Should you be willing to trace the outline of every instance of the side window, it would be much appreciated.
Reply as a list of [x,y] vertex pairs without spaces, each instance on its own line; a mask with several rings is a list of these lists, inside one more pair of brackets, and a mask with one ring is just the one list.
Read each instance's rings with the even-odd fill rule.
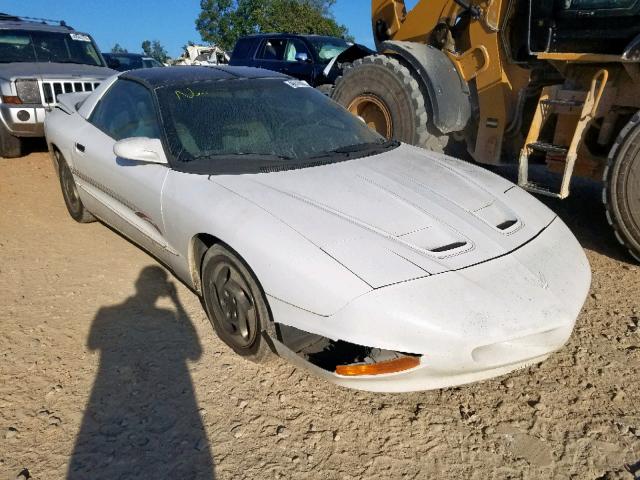
[[234,59],[242,59],[248,57],[252,46],[252,39],[239,39],[236,43],[235,47],[231,56],[236,58]]
[[264,43],[259,53],[258,58],[266,60],[277,60],[281,61],[284,60],[286,46],[287,44],[287,40],[278,38],[276,39],[267,39]]
[[159,67],[163,66],[161,63],[154,59],[144,59],[143,58],[142,63],[143,68],[148,68]]
[[99,129],[117,141],[125,138],[138,137],[160,138],[160,132],[151,92],[141,85],[132,81],[119,79],[104,95],[98,103],[89,117],[89,121]]
[[289,62],[296,62],[296,53],[305,53],[308,59],[312,59],[311,54],[302,40],[294,38],[289,39],[286,50],[285,60]]

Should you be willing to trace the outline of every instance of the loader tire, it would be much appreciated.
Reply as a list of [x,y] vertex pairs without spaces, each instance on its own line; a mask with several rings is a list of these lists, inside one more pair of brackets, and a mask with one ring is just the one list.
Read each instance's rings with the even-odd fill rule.
[[614,230],[616,237],[635,259],[640,262],[640,112],[637,112],[631,119],[618,136],[609,154],[608,163],[604,175],[603,201],[605,205],[607,218]]
[[357,60],[351,64],[344,66],[343,74],[337,81],[331,97],[354,114],[360,116],[371,127],[383,136],[438,152],[443,152],[448,142],[448,137],[440,133],[429,120],[429,105],[428,94],[423,90],[411,71],[397,59],[386,55],[372,55]]
[[22,156],[22,140],[19,138],[12,135],[11,134],[4,125],[0,121],[0,157],[5,158],[16,158]]

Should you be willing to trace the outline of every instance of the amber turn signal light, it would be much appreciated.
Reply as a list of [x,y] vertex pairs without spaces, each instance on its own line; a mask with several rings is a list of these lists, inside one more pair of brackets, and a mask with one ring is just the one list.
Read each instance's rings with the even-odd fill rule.
[[22,104],[22,102],[20,98],[16,96],[2,96],[2,102],[8,104]]
[[413,356],[404,356],[396,359],[369,364],[363,364],[341,365],[336,366],[335,373],[339,375],[348,376],[370,375],[374,375],[394,373],[414,368],[420,364],[420,358]]

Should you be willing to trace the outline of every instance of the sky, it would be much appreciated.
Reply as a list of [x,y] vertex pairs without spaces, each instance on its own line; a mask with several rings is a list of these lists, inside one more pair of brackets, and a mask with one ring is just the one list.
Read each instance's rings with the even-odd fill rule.
[[[190,40],[200,42],[200,37],[195,28],[195,21],[200,11],[200,0],[109,0],[105,1],[91,0],[0,0],[0,12],[18,15],[45,18],[65,21],[77,30],[91,34],[102,51],[109,52],[116,42],[131,52],[141,52],[141,44],[143,40],[159,40],[173,58],[179,56],[182,51],[181,47]],[[358,42],[373,48],[370,14],[371,6],[370,0],[337,0],[332,12],[338,22],[347,26]],[[417,0],[407,0],[408,9],[415,4]]]

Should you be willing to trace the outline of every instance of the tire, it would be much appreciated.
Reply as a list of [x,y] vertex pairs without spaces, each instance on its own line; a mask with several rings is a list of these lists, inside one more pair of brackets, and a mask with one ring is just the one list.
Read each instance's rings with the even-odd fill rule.
[[7,158],[16,158],[22,156],[22,140],[19,138],[12,135],[0,121],[0,157]]
[[266,339],[267,333],[273,323],[265,295],[257,280],[242,259],[229,249],[216,243],[205,254],[202,265],[202,284],[203,300],[207,314],[219,338],[238,354],[251,361],[258,363],[263,363],[275,357]]
[[637,112],[618,136],[609,154],[607,167],[604,174],[604,182],[603,199],[606,209],[607,219],[613,228],[617,238],[636,260],[640,261],[640,112]]
[[353,64],[344,66],[343,75],[336,82],[332,98],[356,115],[361,115],[370,126],[386,137],[442,153],[448,143],[448,137],[440,133],[430,122],[428,112],[429,104],[427,95],[409,69],[402,64],[398,59],[384,55],[373,55],[356,60]]
[[56,151],[56,162],[58,166],[60,184],[65,205],[70,216],[79,223],[89,223],[96,220],[94,216],[87,210],[79,197],[77,187],[70,168],[62,155]]

